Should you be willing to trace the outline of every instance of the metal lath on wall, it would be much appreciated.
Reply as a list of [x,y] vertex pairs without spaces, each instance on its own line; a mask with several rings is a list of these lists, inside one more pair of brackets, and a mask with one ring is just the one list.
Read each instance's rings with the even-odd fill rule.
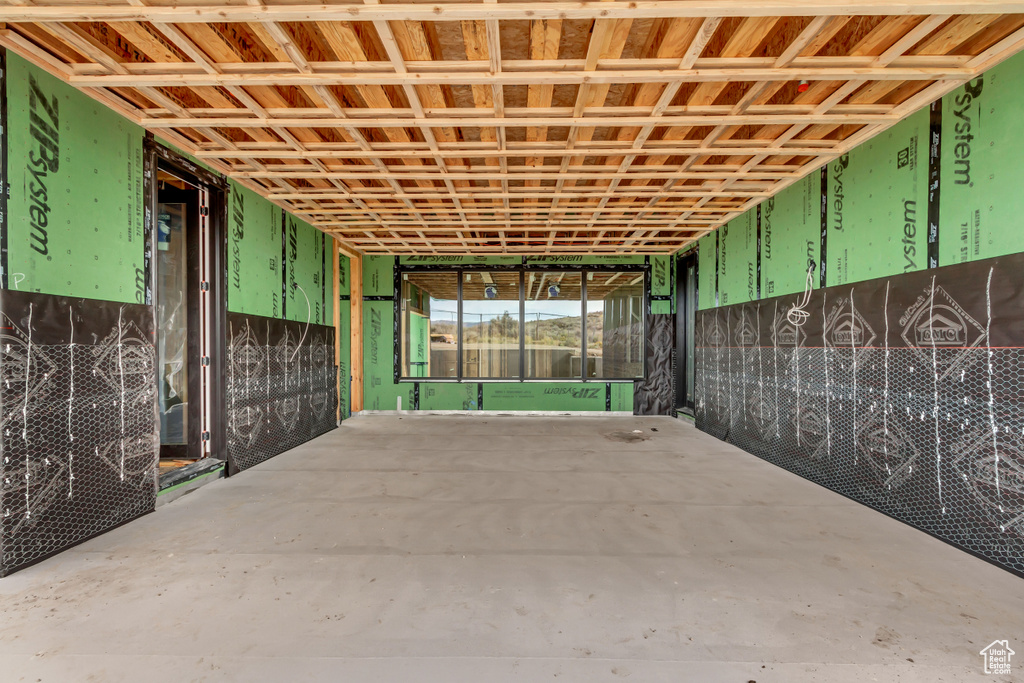
[[0,401],[3,430],[3,457],[0,467],[0,576],[8,573],[150,511],[155,508],[158,429],[155,408],[155,359],[152,310],[147,306],[5,291],[0,298],[3,310],[0,338]]
[[697,427],[745,450],[1018,573],[1024,573],[1024,321],[1019,299],[1024,288],[1024,254],[814,291],[806,307],[807,319],[793,313],[797,295],[704,311],[698,314]]
[[334,363],[334,328],[229,312],[228,316],[227,455],[232,471],[244,470],[336,427],[337,393],[337,368]]

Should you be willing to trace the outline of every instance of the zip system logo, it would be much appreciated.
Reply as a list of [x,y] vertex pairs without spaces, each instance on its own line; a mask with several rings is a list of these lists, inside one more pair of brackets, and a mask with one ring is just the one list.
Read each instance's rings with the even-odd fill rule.
[[844,154],[836,160],[832,167],[832,172],[829,179],[833,189],[833,198],[832,202],[833,218],[832,228],[837,231],[843,231],[843,214],[845,193],[844,192],[843,176],[850,163],[849,154]]
[[[419,262],[428,263],[463,263],[467,261],[466,257],[462,256],[430,255],[410,255],[403,260],[408,263],[415,263]],[[477,257],[477,260],[484,260],[484,257]]]
[[27,173],[32,178],[28,181],[30,230],[29,243],[32,249],[42,255],[48,255],[48,227],[50,211],[48,183],[50,175],[58,172],[60,155],[59,136],[60,123],[59,116],[58,99],[55,95],[47,96],[36,79],[30,73],[29,77],[30,137],[35,143],[35,147],[29,150],[29,160],[26,166]]
[[[973,186],[971,174],[971,164],[972,144],[974,140],[973,121],[971,107],[981,95],[985,84],[983,78],[979,78],[966,84],[963,92],[955,96],[953,102],[954,126],[953,165],[954,183],[960,185]],[[980,104],[979,106],[979,124],[980,122]]]
[[666,291],[668,287],[668,276],[666,264],[666,259],[656,258],[652,260],[652,278],[651,287],[653,291]]
[[558,387],[554,388],[546,388],[543,393],[545,395],[567,395],[574,399],[595,399],[603,397],[603,388],[579,388]]
[[[762,234],[761,243],[761,253],[762,259],[771,260],[772,256],[772,217],[775,209],[773,196],[762,203],[761,214],[761,230]],[[768,279],[765,285],[766,294],[773,294],[775,289],[775,279]]]
[[903,248],[903,253],[905,261],[904,272],[909,272],[918,268],[915,260],[916,256],[917,217],[916,213],[917,202],[914,200],[904,200],[903,232],[902,240]]
[[245,196],[239,191],[232,193],[233,206],[231,211],[232,215],[232,265],[233,273],[232,278],[235,288],[240,291],[242,286],[241,279],[242,266],[241,249],[241,243],[244,238],[245,214]]

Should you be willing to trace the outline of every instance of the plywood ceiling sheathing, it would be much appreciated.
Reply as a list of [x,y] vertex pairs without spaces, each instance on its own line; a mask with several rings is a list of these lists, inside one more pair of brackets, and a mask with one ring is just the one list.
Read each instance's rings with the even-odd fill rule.
[[669,253],[676,251],[1024,47],[1024,2],[856,1],[851,3],[723,0],[566,2],[471,0],[443,3],[368,1],[311,5],[259,0],[132,0],[117,2],[9,0],[0,10],[0,43],[340,240],[348,251],[372,254]]

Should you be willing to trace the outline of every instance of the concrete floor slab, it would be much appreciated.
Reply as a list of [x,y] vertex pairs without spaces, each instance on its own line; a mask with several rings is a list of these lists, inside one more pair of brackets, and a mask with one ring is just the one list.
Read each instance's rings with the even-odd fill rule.
[[155,513],[0,581],[0,679],[16,681],[613,681],[924,681],[1001,680],[982,673],[980,649],[997,638],[1024,647],[1024,580],[698,432],[685,422],[666,418],[372,417],[347,420],[344,427],[230,479],[212,483]]

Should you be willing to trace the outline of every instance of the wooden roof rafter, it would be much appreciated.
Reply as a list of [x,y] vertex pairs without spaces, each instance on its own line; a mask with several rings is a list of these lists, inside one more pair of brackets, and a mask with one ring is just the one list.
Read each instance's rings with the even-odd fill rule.
[[590,2],[470,0],[431,4],[385,0],[350,0],[328,5],[289,4],[280,0],[124,0],[12,0],[0,9],[0,43],[335,237],[351,253],[668,253],[676,251],[1024,47],[1024,2],[953,2],[949,0],[856,0],[841,5],[790,0],[607,0]]

